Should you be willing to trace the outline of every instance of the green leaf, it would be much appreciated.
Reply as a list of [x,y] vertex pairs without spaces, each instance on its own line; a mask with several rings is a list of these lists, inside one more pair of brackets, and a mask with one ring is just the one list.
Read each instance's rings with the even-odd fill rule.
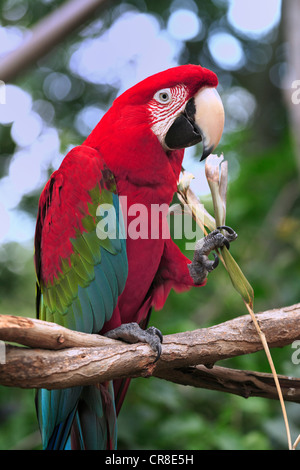
[[236,290],[250,307],[253,308],[254,296],[254,292],[252,287],[246,278],[238,265],[226,247],[222,248],[222,255],[224,262],[225,267],[229,275],[233,285]]

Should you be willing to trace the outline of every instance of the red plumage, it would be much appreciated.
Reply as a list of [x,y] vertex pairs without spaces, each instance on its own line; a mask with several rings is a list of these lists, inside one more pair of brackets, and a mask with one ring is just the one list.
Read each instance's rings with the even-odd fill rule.
[[[36,232],[36,240],[35,265],[39,264],[38,259],[43,252],[43,261],[39,274],[46,285],[56,277],[61,270],[61,259],[69,259],[74,250],[70,240],[76,238],[76,231],[84,232],[81,221],[87,212],[87,204],[92,201],[88,191],[98,185],[99,177],[104,167],[103,162],[98,152],[89,147],[80,146],[70,151],[63,161],[59,169],[52,174],[42,193],[40,200]],[[51,205],[51,211],[46,210]],[[41,237],[42,230],[44,235]]]
[[[35,236],[35,261],[38,281],[37,298],[38,315],[43,307],[52,320],[81,331],[105,333],[125,323],[136,322],[145,328],[151,307],[162,308],[171,289],[179,292],[194,286],[188,267],[190,260],[183,255],[170,237],[164,237],[151,217],[153,206],[164,207],[159,219],[164,225],[168,208],[176,191],[184,153],[183,147],[199,142],[203,135],[201,129],[191,122],[196,115],[194,97],[205,87],[217,87],[217,76],[212,72],[197,65],[186,65],[167,70],[147,78],[118,97],[83,144],[69,152],[58,170],[54,172],[41,195]],[[44,446],[50,448],[65,448],[72,433],[72,442],[90,448],[97,448],[115,441],[115,418],[112,404],[113,395],[110,384],[107,389],[100,387],[97,395],[95,387],[86,387],[82,397],[80,389],[72,388],[62,392],[40,390],[38,411]],[[105,194],[102,190],[106,183],[105,171],[115,178],[117,192],[127,223],[126,254],[124,240],[117,240],[116,257],[95,236],[96,206]],[[167,146],[165,137],[178,119],[188,131],[182,145]],[[144,236],[130,236],[131,223],[136,223],[136,204],[140,204],[146,211],[140,219]],[[129,381],[114,383],[117,412],[121,406]],[[168,90],[169,106],[155,97],[164,89]],[[100,199],[90,199],[97,186],[99,186]],[[89,232],[85,233],[83,218],[89,219]],[[114,205],[119,199],[106,187]],[[212,151],[212,143],[208,138],[206,152]],[[177,137],[173,127],[171,137]]]
[[[127,196],[127,211],[132,204],[140,203],[146,206],[150,214],[152,204],[170,204],[176,189],[185,150],[166,151],[152,131],[149,116],[148,104],[157,90],[181,84],[188,88],[187,100],[203,86],[215,87],[218,83],[216,75],[211,71],[195,65],[187,65],[173,68],[157,74],[144,80],[118,97],[105,115],[83,144],[97,149],[116,178],[118,195]],[[183,255],[172,240],[154,239],[141,239],[133,240],[127,237],[127,252],[129,267],[128,277],[124,291],[120,297],[117,308],[110,321],[105,326],[104,331],[112,329],[123,323],[135,321],[139,322],[145,319],[151,305],[161,309],[171,288],[181,291],[194,285],[189,273],[187,265],[191,261]]]

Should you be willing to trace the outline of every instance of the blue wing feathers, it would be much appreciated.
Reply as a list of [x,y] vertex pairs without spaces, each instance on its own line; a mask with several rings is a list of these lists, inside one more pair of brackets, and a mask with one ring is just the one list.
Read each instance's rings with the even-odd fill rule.
[[38,410],[39,420],[45,425],[41,428],[42,434],[43,447],[46,448],[60,450],[64,449],[76,410],[76,404],[82,391],[82,387],[73,387],[61,390],[48,390],[42,389],[37,392]]
[[119,298],[118,297],[118,292],[120,292],[119,286],[118,283],[117,278],[115,275],[115,268],[111,260],[110,261],[111,256],[103,250],[101,263],[103,267],[103,272],[104,270],[112,295],[113,299]]
[[76,440],[81,449],[99,450],[112,449],[116,449],[116,414],[114,402],[114,395],[112,383],[100,385],[99,387],[92,386],[84,388],[79,404],[76,415],[76,426],[75,430],[76,436]]
[[81,331],[93,331],[93,322],[94,324],[93,316],[93,312],[92,308],[86,289],[85,289],[80,286],[79,285],[78,292],[78,300],[82,309],[83,313],[84,329]]
[[102,266],[103,265],[98,265],[95,269],[95,281],[97,286],[98,296],[100,295],[103,299],[104,306],[105,310],[105,321],[110,319],[117,302],[113,297],[111,287],[106,274]]

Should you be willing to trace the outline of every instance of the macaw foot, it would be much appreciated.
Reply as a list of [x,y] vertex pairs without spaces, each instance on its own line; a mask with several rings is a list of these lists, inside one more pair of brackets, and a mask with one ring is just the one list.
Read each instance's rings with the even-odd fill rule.
[[[188,265],[190,274],[195,284],[202,284],[205,280],[209,272],[213,271],[218,266],[219,262],[218,256],[214,253],[214,260],[209,260],[208,257],[211,251],[221,248],[225,246],[229,249],[230,247],[230,242],[234,241],[237,237],[236,232],[231,228],[227,226],[220,226],[205,237],[197,241],[192,263]],[[220,230],[224,230],[227,235],[223,235]]]
[[154,327],[150,327],[145,330],[143,330],[137,323],[133,322],[131,323],[123,324],[119,327],[105,333],[105,336],[113,339],[117,339],[122,340],[131,344],[139,342],[148,343],[151,347],[157,354],[155,361],[156,362],[159,358],[161,354],[161,344],[163,341],[163,337],[162,333],[158,329]]

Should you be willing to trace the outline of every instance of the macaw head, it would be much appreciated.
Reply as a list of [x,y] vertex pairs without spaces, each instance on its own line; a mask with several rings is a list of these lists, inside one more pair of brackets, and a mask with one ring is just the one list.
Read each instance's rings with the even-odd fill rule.
[[202,159],[206,158],[216,147],[221,137],[224,125],[224,111],[222,103],[216,89],[218,82],[216,75],[211,71],[196,65],[182,65],[150,76],[132,87],[119,96],[84,143],[98,149],[109,167],[115,175],[118,181],[133,181],[137,184],[158,184],[167,180],[172,190],[176,186],[176,182],[181,170],[184,148],[191,146],[202,141],[203,146]]
[[189,147],[203,141],[203,150],[201,160],[205,159],[217,146],[221,138],[224,126],[224,110],[221,99],[216,89],[218,82],[217,76],[211,71],[196,65],[182,65],[156,74],[142,81],[121,95],[118,99],[118,105],[127,104],[143,106],[147,111],[151,130],[157,137],[163,148],[167,151]]

